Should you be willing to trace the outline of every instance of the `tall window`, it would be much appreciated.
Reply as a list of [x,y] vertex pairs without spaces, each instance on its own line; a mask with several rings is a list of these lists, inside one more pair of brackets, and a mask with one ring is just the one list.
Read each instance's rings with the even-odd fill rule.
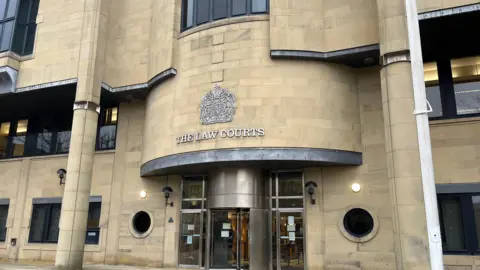
[[20,55],[27,55],[33,52],[34,43],[36,28],[36,20],[39,4],[39,0],[2,0],[0,3],[0,52],[11,50]]
[[259,14],[268,12],[268,0],[183,0],[182,5],[182,31],[205,23],[230,17],[246,15]]
[[[34,203],[33,206],[30,226],[29,243],[57,243],[58,239],[61,208],[61,203]],[[87,228],[86,244],[94,244],[98,243],[99,222],[101,203],[99,202],[91,202],[89,208]],[[96,232],[95,237],[90,233]]]
[[274,270],[279,265],[281,269],[304,269],[304,233],[303,222],[304,200],[303,193],[304,195],[303,173],[299,171],[294,171],[290,172],[277,172],[272,174],[270,179],[271,185],[270,192],[271,196],[272,232],[272,261]]
[[5,205],[0,205],[0,241],[5,241],[6,237],[6,230],[7,232],[6,224],[8,213],[9,205],[7,204]]
[[480,194],[440,194],[438,197],[438,205],[441,227],[443,251],[447,254],[480,254]]
[[202,176],[198,177],[184,177],[182,184],[182,198],[181,221],[181,236],[179,248],[179,265],[204,265],[204,256],[202,255],[205,250],[206,222],[206,203],[205,194],[206,186],[205,177]]
[[480,115],[480,56],[457,59],[443,59],[436,62],[428,63],[424,64],[427,97],[434,110],[429,114],[429,118],[442,119]]
[[54,204],[34,204],[33,207],[32,212],[30,229],[29,242],[44,243],[56,243],[58,240],[61,205],[59,202]]
[[116,140],[117,121],[118,115],[118,107],[107,108],[102,110],[100,116],[98,133],[97,138],[97,149],[100,150],[114,149]]

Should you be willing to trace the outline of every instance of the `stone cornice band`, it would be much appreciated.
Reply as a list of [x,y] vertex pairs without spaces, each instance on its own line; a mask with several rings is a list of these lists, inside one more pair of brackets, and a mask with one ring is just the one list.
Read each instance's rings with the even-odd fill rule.
[[298,168],[304,168],[314,166],[326,166],[331,165],[342,166],[354,166],[362,164],[362,153],[349,151],[327,149],[309,148],[236,148],[232,149],[217,149],[183,153],[166,156],[154,159],[147,162],[141,166],[141,176],[146,176],[161,175],[173,173],[186,173],[190,170],[196,170],[195,173],[204,172],[215,166],[226,165],[234,166],[240,164],[254,166],[261,166],[266,169],[280,167],[276,169],[279,169],[286,166]]

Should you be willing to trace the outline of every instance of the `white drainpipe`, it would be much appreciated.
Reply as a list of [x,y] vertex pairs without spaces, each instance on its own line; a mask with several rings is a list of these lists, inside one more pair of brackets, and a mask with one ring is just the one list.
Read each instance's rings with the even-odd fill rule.
[[432,155],[428,114],[432,110],[426,98],[426,94],[424,78],[424,73],[417,9],[416,0],[405,0],[409,43],[410,47],[411,65],[413,85],[415,108],[414,113],[416,117],[422,180],[425,207],[431,269],[444,270],[441,236],[437,202],[435,182]]

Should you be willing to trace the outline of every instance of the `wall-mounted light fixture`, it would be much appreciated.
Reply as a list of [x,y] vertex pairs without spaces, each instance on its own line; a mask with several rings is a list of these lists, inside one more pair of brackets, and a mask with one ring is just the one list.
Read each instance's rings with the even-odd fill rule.
[[60,181],[60,185],[64,185],[65,183],[65,177],[66,173],[67,173],[65,169],[61,168],[62,169],[58,169],[57,172],[57,176],[59,177]]
[[162,191],[164,194],[166,201],[166,206],[169,205],[172,207],[173,207],[173,202],[170,202],[169,204],[168,200],[170,196],[170,193],[174,192],[173,191],[171,187],[167,186],[163,188]]
[[139,194],[141,198],[146,198],[147,194],[148,193],[144,190],[141,190]]
[[356,193],[358,193],[361,189],[361,185],[358,183],[353,183],[351,186],[352,191]]
[[315,205],[316,201],[315,196],[315,190],[318,186],[315,182],[311,181],[310,181],[305,184],[305,188],[306,188],[308,193],[310,196],[311,204],[314,205]]

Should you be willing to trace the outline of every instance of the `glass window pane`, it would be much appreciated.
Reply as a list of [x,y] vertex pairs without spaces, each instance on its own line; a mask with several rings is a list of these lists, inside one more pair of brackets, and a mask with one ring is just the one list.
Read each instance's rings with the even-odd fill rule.
[[183,18],[182,19],[182,27],[184,28],[188,28],[192,26],[193,24],[193,10],[194,12],[193,5],[193,0],[183,0],[183,4],[182,9],[183,7],[182,14]]
[[476,228],[477,234],[477,238],[478,248],[480,249],[480,209],[480,196],[472,196],[472,200],[474,211]]
[[279,204],[279,208],[303,208],[303,199],[282,199],[280,198],[278,202]]
[[0,241],[5,241],[6,235],[6,224],[8,212],[8,205],[4,205],[0,206]]
[[459,197],[439,197],[439,211],[441,219],[442,231],[442,239],[443,249],[446,251],[460,251],[466,249],[464,234],[463,219],[461,205]]
[[71,132],[72,131],[62,131],[57,133],[56,153],[65,153],[69,151]]
[[101,211],[101,202],[96,202],[94,203],[90,203],[89,208],[87,226],[87,228],[99,228],[99,224]]
[[428,86],[430,87],[426,87],[426,91],[427,99],[432,107],[433,111],[428,114],[429,117],[441,117],[443,114],[442,106],[441,101],[440,90],[439,86]]
[[303,222],[302,213],[280,213],[280,229],[279,233],[280,239],[280,269],[292,269],[297,270],[304,269],[304,265],[303,234]]
[[202,209],[202,201],[200,200],[196,200],[192,201],[182,201],[182,209]]
[[47,236],[46,241],[51,242],[57,242],[58,240],[59,229],[59,225],[61,209],[61,204],[52,204],[51,206],[50,213],[49,222],[47,230]]
[[480,82],[467,82],[465,83],[455,83],[454,85],[455,97],[457,109],[457,114],[460,115],[480,113]]
[[36,146],[38,155],[39,154],[46,154],[51,153],[52,134],[51,132],[45,131],[45,132],[37,134],[37,141]]
[[0,124],[0,157],[6,157],[7,155],[7,150],[8,138],[10,127],[10,122],[5,122]]
[[17,126],[16,131],[16,135],[22,135],[26,133],[27,131],[28,124],[28,120],[19,120]]
[[0,0],[0,20],[3,20],[5,17],[7,1],[6,0],[2,0],[1,2]]
[[184,179],[183,182],[183,189],[182,198],[195,199],[202,199],[203,197],[203,183],[202,178],[196,178],[198,179],[192,178],[194,179],[190,178],[188,179]]
[[[7,10],[7,13],[5,18],[10,18],[15,16],[16,12],[16,11],[18,0],[10,0],[9,3]],[[2,12],[0,11],[0,14]],[[1,8],[0,6],[0,8],[1,11]],[[1,6],[1,4],[0,5]]]
[[14,21],[13,20],[2,24],[4,25],[3,29],[3,33],[0,45],[0,50],[6,50],[10,49],[11,39],[12,38]]
[[24,25],[21,25],[17,24],[15,28],[15,31],[13,39],[12,48],[13,51],[20,55],[22,55],[23,51],[23,44],[25,37],[27,29],[28,28]]
[[252,0],[252,13],[263,13],[267,11],[267,0]]
[[115,148],[116,130],[116,125],[108,125],[110,126],[106,126],[100,127],[98,137],[99,135],[98,142],[98,148],[101,149],[111,149]]
[[187,265],[199,265],[200,236],[201,225],[200,220],[200,213],[182,213],[181,232],[180,250],[180,254],[179,263]]
[[227,17],[227,0],[213,0],[213,18],[214,20],[223,18]]
[[30,1],[20,1],[20,4],[19,11],[16,18],[17,22],[17,24],[26,24],[28,19],[29,10],[30,6]]
[[247,8],[247,0],[236,0],[232,1],[232,15],[235,16],[242,15],[246,14]]
[[210,12],[210,8],[209,4],[210,0],[197,0],[197,15],[196,22],[197,24],[201,24],[206,22],[209,21]]
[[429,82],[437,82],[438,80],[438,72],[437,63],[435,62],[431,62],[427,63],[424,63],[424,79],[426,83]]
[[38,11],[39,5],[39,0],[31,0],[32,2],[32,3],[31,7],[28,21],[31,23],[36,23],[36,19]]
[[14,157],[18,157],[23,156],[25,148],[25,144],[26,136],[16,136],[14,137],[13,138],[13,155]]
[[278,196],[303,196],[303,181],[302,172],[287,172],[285,173],[279,173],[278,176]]
[[36,25],[34,24],[32,24],[27,27],[27,33],[25,42],[25,46],[23,50],[22,55],[28,55],[33,53],[34,41],[35,41]]
[[44,229],[45,221],[47,213],[47,205],[33,205],[31,220],[30,229],[29,242],[41,242]]

